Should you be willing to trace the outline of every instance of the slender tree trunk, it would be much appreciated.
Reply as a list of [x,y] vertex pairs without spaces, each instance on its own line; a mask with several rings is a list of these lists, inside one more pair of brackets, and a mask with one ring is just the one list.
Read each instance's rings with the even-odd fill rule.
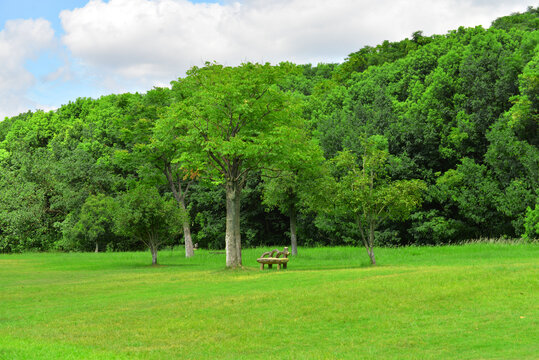
[[370,259],[372,265],[376,265],[375,256],[373,251],[374,235],[374,225],[373,223],[369,224],[369,231],[367,235],[365,232],[366,229],[363,228],[363,224],[360,217],[357,217],[356,220],[358,227],[360,231],[362,241]]
[[[189,185],[183,190],[180,182],[178,180],[178,188],[176,188],[176,183],[173,178],[172,170],[169,163],[165,164],[165,168],[163,172],[166,177],[173,194],[173,195],[181,209],[187,214],[187,208],[185,202],[185,197],[189,187]],[[194,256],[193,244],[191,235],[189,219],[187,215],[183,223],[184,236],[185,250],[185,256],[190,257]]]
[[153,242],[150,246],[150,248],[152,256],[152,266],[157,265],[157,247]]
[[[188,258],[194,256],[194,252],[192,239],[190,229],[189,217],[185,216],[183,223],[184,240],[185,246],[185,256]],[[186,215],[187,213],[187,209],[185,203],[185,199],[182,197],[179,202],[179,205]]]
[[369,242],[367,251],[370,258],[371,262],[372,265],[376,265],[376,263],[375,256],[373,251],[374,239],[374,233],[375,227],[373,222],[372,221],[369,225]]
[[95,243],[95,253],[98,253],[99,251],[99,246],[97,240]]
[[231,268],[242,267],[241,250],[240,219],[240,203],[241,187],[238,182],[231,181],[227,181],[226,188],[226,231],[225,235],[226,253],[226,266]]
[[295,205],[292,203],[289,208],[290,225],[291,245],[291,254],[295,256],[296,254],[297,256],[297,235],[296,231],[297,215]]
[[372,249],[371,248],[369,252],[368,250],[368,252],[371,262],[372,265],[376,265],[375,255]]
[[234,221],[234,231],[236,239],[235,241],[237,258],[239,259],[239,266],[242,266],[241,240],[240,223],[241,217],[240,219],[241,199],[241,188],[240,186],[236,193],[235,199],[235,203],[236,215]]

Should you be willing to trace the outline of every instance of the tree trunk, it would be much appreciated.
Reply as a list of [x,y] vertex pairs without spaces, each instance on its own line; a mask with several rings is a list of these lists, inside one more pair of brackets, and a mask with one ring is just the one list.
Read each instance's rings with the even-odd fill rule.
[[[178,180],[178,188],[176,188],[176,184],[173,178],[172,170],[169,162],[168,165],[166,163],[163,172],[166,177],[173,194],[173,195],[181,209],[187,214],[187,208],[185,202],[185,197],[189,187],[189,185],[186,186],[185,190],[182,190],[182,185]],[[185,257],[192,257],[194,254],[192,238],[191,239],[190,225],[188,215],[186,215],[186,218],[183,223],[184,236],[185,250]]]
[[374,233],[375,227],[373,222],[372,221],[369,227],[369,238],[368,249],[367,249],[371,262],[372,265],[376,265],[375,256],[373,251],[374,239]]
[[[183,222],[184,241],[185,245],[185,256],[188,258],[194,256],[193,244],[190,229],[189,217],[186,215]],[[178,202],[181,208],[184,212],[186,214],[187,214],[187,210],[184,197],[181,197]]]
[[95,243],[95,253],[98,253],[99,251],[99,246],[97,240]]
[[295,256],[296,254],[297,256],[297,239],[296,226],[297,218],[296,209],[294,204],[291,204],[289,208],[290,225],[291,247],[291,254]]
[[234,231],[236,239],[235,241],[236,247],[237,258],[239,258],[239,263],[238,263],[241,268],[242,264],[241,241],[240,223],[241,193],[241,187],[239,187],[239,189],[236,193],[235,199],[235,203],[236,215],[234,221],[234,226],[235,230]]
[[226,266],[230,268],[242,267],[241,250],[240,219],[240,203],[241,187],[238,182],[231,181],[227,181],[226,188],[226,231],[225,235],[226,253]]
[[371,262],[372,265],[376,265],[376,262],[374,253],[372,248],[368,250],[368,254],[370,258]]
[[[356,220],[357,225],[360,231],[361,237],[363,244],[366,249],[372,265],[376,265],[375,256],[373,250],[375,225],[372,222],[369,224],[368,235],[363,227],[363,223],[360,217],[357,217]],[[369,220],[364,221],[367,223]]]
[[152,264],[153,266],[157,265],[157,245],[156,247],[153,243],[152,245],[151,243],[150,248],[152,256]]

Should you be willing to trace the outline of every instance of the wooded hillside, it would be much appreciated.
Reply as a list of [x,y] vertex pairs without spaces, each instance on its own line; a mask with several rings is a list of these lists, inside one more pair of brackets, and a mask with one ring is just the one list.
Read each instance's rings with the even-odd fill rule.
[[[232,246],[289,245],[291,235],[301,245],[362,244],[362,227],[372,209],[379,209],[373,245],[446,244],[482,237],[539,237],[539,8],[529,8],[527,12],[496,19],[490,28],[460,28],[443,35],[425,36],[419,31],[401,42],[387,42],[351,53],[343,64],[295,65],[287,63],[276,66],[248,64],[230,68],[212,64],[190,70],[185,77],[172,82],[172,88],[156,88],[145,93],[110,95],[97,99],[79,98],[51,112],[28,112],[0,121],[0,253],[33,250],[93,251],[138,249],[151,242],[145,232],[150,228],[163,244],[174,245],[190,238],[201,247],[225,249],[225,232]],[[159,220],[164,211],[178,221]],[[128,223],[126,210],[135,215]],[[374,198],[387,202],[367,202]]]

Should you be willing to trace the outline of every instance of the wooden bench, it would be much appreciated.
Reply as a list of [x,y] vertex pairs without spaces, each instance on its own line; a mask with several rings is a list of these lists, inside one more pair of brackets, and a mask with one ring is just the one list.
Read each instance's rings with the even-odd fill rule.
[[[260,258],[257,259],[257,262],[261,264],[260,269],[263,270],[266,263],[271,269],[273,264],[277,264],[279,269],[281,269],[281,264],[285,270],[287,267],[287,262],[289,261],[288,257],[290,253],[289,252],[286,246],[282,252],[276,249],[272,250],[273,251],[263,253]],[[282,258],[279,256],[284,256]]]

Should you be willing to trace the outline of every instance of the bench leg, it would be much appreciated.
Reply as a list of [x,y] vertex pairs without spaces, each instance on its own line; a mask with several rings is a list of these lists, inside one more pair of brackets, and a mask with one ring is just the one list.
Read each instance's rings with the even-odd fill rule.
[[287,263],[284,263],[283,266],[284,269],[287,269]]
[[276,265],[278,265],[278,270],[282,269],[281,268],[281,264],[280,263]]
[[264,265],[262,262],[260,265],[260,270],[264,270]]

